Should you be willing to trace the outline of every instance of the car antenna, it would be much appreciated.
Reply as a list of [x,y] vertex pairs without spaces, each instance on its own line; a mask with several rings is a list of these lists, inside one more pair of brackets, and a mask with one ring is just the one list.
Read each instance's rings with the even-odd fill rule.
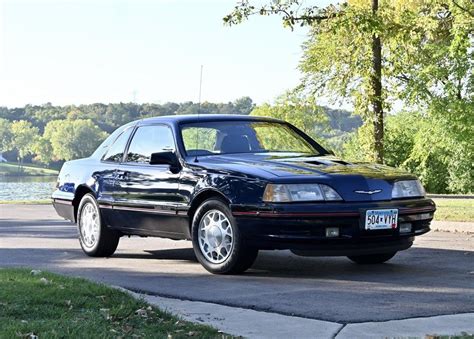
[[[200,117],[201,103],[202,85],[203,67],[203,65],[201,65],[200,72],[200,77],[199,94],[198,109],[197,114],[198,122]],[[197,129],[196,130],[196,149],[198,152],[199,148],[199,133]],[[196,151],[194,162],[199,162],[198,159],[198,155]]]

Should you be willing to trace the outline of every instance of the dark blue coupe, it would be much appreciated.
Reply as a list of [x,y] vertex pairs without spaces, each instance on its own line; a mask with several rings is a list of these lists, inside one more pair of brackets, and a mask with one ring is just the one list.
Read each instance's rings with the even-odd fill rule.
[[433,201],[426,198],[423,187],[415,176],[386,166],[347,162],[337,158],[291,124],[274,119],[246,116],[208,115],[199,117],[194,115],[150,118],[133,122],[119,128],[107,138],[89,158],[66,162],[60,172],[56,191],[51,195],[58,215],[77,223],[81,247],[88,256],[112,256],[122,235],[151,236],[192,240],[196,257],[205,268],[213,273],[238,273],[250,268],[260,250],[289,249],[296,254],[306,256],[348,256],[352,261],[362,264],[382,263],[393,257],[398,251],[408,249],[413,243],[415,236],[428,232],[435,208]]

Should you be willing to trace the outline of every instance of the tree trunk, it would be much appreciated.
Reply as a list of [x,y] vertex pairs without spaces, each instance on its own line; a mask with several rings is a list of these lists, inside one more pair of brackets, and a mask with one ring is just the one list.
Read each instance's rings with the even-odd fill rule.
[[[371,99],[371,103],[373,111],[374,135],[374,151],[375,161],[378,163],[383,163],[384,149],[383,145],[384,131],[384,121],[382,91],[382,60],[381,51],[382,47],[380,37],[373,33],[372,40],[372,52],[373,56],[372,63],[372,79],[371,79],[373,95]],[[375,15],[378,10],[378,0],[372,0],[372,11]]]

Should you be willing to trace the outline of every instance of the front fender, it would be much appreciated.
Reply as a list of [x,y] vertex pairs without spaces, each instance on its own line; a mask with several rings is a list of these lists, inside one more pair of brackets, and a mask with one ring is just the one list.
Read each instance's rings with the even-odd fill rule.
[[244,203],[249,204],[257,204],[262,203],[263,194],[266,184],[266,182],[259,179],[216,173],[207,173],[198,179],[191,197],[191,201],[204,192],[215,192],[222,195],[232,204],[240,204]]

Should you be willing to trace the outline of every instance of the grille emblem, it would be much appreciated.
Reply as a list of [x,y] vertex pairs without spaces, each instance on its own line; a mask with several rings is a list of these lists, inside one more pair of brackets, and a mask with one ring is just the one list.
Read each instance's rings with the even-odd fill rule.
[[353,192],[360,194],[366,194],[371,195],[382,192],[381,188],[376,190],[371,190],[367,191],[363,190],[356,190]]

